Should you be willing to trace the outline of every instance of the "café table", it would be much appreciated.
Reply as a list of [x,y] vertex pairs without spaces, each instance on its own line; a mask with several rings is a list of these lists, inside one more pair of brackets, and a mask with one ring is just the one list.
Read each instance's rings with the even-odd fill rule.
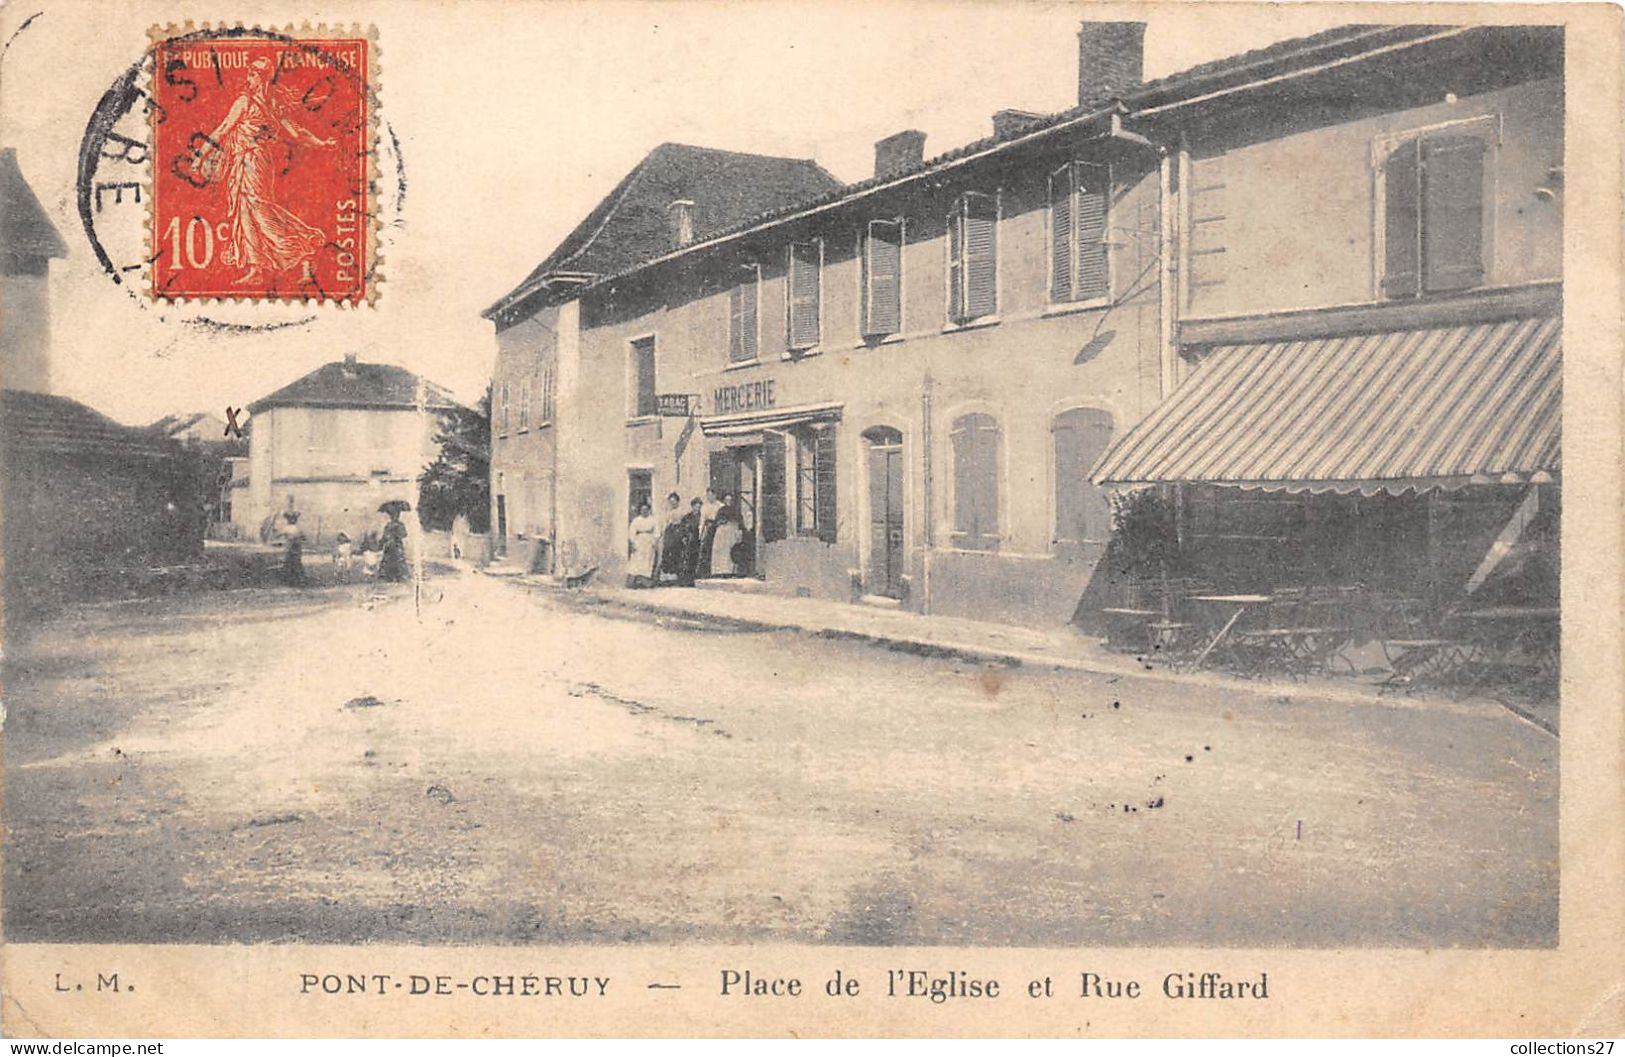
[[1190,600],[1222,611],[1233,610],[1220,627],[1212,635],[1193,661],[1193,667],[1200,668],[1215,648],[1225,643],[1235,626],[1248,611],[1270,605],[1274,600],[1274,596],[1262,594],[1212,594],[1191,596]]

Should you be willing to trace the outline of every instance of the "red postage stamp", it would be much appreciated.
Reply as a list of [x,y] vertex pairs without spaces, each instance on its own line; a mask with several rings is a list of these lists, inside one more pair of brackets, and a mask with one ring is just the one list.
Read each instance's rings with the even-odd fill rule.
[[376,293],[372,138],[375,64],[370,38],[362,34],[295,37],[255,30],[213,30],[168,37],[155,43],[152,98],[153,176],[149,254],[151,293],[162,299],[316,300],[355,303],[372,300]]

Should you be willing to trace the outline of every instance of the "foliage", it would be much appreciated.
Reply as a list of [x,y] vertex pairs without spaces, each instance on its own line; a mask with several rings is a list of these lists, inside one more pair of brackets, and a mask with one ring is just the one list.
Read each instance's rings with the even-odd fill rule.
[[1164,575],[1177,575],[1183,572],[1183,559],[1179,543],[1175,505],[1171,496],[1156,487],[1115,494],[1111,499],[1114,530],[1106,558],[1113,572],[1121,576],[1136,579],[1151,579]]
[[440,451],[419,477],[418,518],[424,530],[448,531],[459,514],[466,516],[471,532],[482,533],[489,530],[490,506],[489,490],[491,390],[488,386],[475,409],[455,408],[441,412],[440,427],[434,439]]

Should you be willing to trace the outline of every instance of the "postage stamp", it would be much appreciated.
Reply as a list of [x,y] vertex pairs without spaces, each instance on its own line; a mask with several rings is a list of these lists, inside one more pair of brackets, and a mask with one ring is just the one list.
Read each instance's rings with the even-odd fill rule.
[[150,294],[171,301],[226,299],[367,302],[375,297],[374,41],[364,32],[273,33],[234,29],[154,33],[150,118],[153,157],[148,255]]

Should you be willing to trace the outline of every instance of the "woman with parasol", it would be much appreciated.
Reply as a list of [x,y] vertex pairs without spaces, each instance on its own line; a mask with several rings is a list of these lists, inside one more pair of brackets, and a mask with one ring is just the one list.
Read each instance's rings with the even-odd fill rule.
[[380,575],[382,579],[394,582],[406,581],[408,575],[405,551],[406,527],[400,519],[402,513],[411,510],[408,501],[397,499],[384,502],[378,510],[387,515],[389,519],[382,532],[383,545]]

